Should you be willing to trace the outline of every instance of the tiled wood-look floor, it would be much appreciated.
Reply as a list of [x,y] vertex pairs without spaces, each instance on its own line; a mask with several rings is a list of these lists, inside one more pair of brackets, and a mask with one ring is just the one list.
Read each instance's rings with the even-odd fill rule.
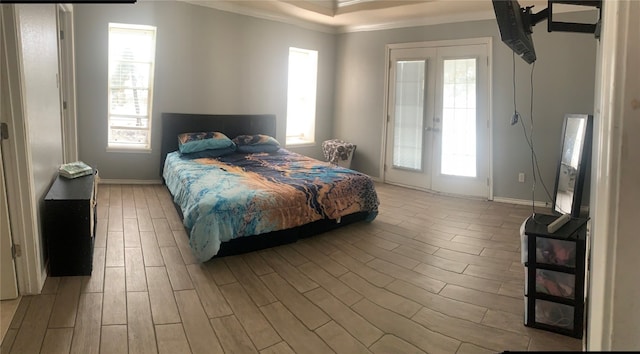
[[92,277],[48,278],[41,296],[24,296],[2,345],[2,353],[144,353],[295,353],[472,353],[499,352],[505,350],[581,350],[580,340],[523,327],[523,269],[520,260],[518,229],[530,208],[490,202],[443,197],[387,185],[376,186],[382,203],[379,216],[372,224],[361,223],[285,246],[197,264],[191,256],[184,231],[164,186],[138,186],[100,185],[98,201],[98,225]]

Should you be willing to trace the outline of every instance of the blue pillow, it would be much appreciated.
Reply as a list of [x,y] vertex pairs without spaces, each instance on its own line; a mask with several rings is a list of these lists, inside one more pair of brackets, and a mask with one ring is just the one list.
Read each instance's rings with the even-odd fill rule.
[[211,149],[190,153],[181,154],[181,156],[187,158],[191,159],[204,158],[214,158],[218,157],[232,153],[236,151],[235,145],[223,148]]
[[194,133],[186,133],[178,135],[179,149],[180,153],[184,154],[210,150],[227,148],[235,144],[227,136],[219,132],[196,132]]
[[237,150],[240,152],[246,153],[275,152],[280,149],[280,145],[278,141],[274,138],[267,135],[257,134],[255,135],[242,135],[238,136],[233,139],[233,143],[237,146]]

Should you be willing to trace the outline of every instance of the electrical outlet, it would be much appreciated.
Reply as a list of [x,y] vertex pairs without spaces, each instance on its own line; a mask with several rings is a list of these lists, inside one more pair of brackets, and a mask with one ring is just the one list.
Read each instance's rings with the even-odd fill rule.
[[518,182],[522,183],[525,182],[525,174],[524,172],[520,172],[518,175]]

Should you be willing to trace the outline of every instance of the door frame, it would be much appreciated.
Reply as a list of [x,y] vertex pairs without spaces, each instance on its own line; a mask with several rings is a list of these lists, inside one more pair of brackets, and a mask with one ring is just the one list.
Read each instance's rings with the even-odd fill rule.
[[19,293],[22,295],[39,293],[46,277],[41,268],[42,261],[41,246],[40,240],[34,236],[39,235],[35,199],[33,195],[33,183],[31,167],[31,157],[29,152],[23,105],[21,58],[19,52],[19,45],[20,37],[18,20],[16,14],[16,5],[11,4],[0,7],[0,16],[2,16],[2,39],[4,56],[1,65],[6,65],[7,73],[6,83],[9,91],[4,95],[2,105],[6,104],[10,113],[6,118],[9,132],[9,138],[6,142],[7,151],[3,150],[7,157],[5,166],[9,217],[11,224],[14,245],[22,251],[16,255],[15,262]]
[[[382,176],[382,181],[386,183],[386,175],[385,166],[386,160],[388,119],[390,76],[391,56],[391,51],[396,49],[425,48],[476,45],[487,45],[487,76],[488,80],[486,87],[488,91],[487,95],[488,105],[487,119],[488,129],[488,172],[488,200],[493,200],[493,140],[492,117],[493,108],[492,87],[492,53],[493,49],[492,42],[492,37],[466,38],[465,39],[415,42],[399,43],[389,44],[385,45],[385,65],[384,86],[385,98],[383,102],[382,127],[381,146],[379,175]],[[409,187],[415,189],[417,187]]]
[[[21,4],[8,4],[0,7],[0,13],[2,28],[2,58],[0,65],[5,65],[7,70],[6,84],[9,90],[2,97],[2,104],[7,105],[9,113],[5,119],[8,124],[9,138],[6,142],[6,158],[4,167],[7,187],[8,208],[14,244],[21,250],[15,260],[19,294],[24,295],[39,294],[47,277],[46,269],[43,265],[43,245],[40,237],[41,233],[38,216],[39,203],[35,196],[31,156],[28,139],[28,123],[25,116],[23,81],[24,77],[20,44],[21,38],[19,19],[17,13]],[[60,94],[62,100],[64,89],[67,94],[68,113],[61,115],[61,127],[72,127],[73,131],[63,128],[63,133],[72,132],[63,139],[64,158],[77,158],[75,95],[75,83],[73,33],[73,6],[66,4],[60,7],[54,4],[56,13],[57,22],[56,31],[64,27],[69,35],[63,49],[59,46],[59,51],[64,50],[69,59],[63,64],[67,69],[64,76],[58,77],[61,83]]]
[[[0,256],[2,267],[0,277],[0,300],[7,300],[19,298],[17,275],[16,271],[15,258],[13,253],[14,249],[14,244],[12,239],[11,224],[11,220],[7,209],[3,206],[8,204],[4,162],[4,152],[2,148],[3,143],[0,137],[0,201],[3,205],[0,211],[0,249],[1,253]],[[5,100],[3,96],[0,106],[4,106]],[[3,71],[7,68],[2,68]]]
[[[71,4],[57,4],[58,51],[59,55],[60,88],[61,112],[61,128],[63,139],[63,159],[65,163],[72,162],[78,160],[77,133],[76,104],[75,69],[75,61],[73,7]],[[63,39],[61,37],[61,32],[65,33]]]

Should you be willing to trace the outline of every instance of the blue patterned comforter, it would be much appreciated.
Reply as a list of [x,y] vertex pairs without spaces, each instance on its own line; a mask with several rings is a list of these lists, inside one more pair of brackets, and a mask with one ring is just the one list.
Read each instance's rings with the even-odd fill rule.
[[190,230],[190,246],[198,261],[205,262],[217,254],[221,243],[235,238],[291,228],[322,219],[338,220],[343,216],[357,212],[368,212],[368,222],[376,217],[379,203],[373,181],[367,175],[348,169],[331,165],[281,148],[277,153],[231,154],[216,158],[191,159],[183,157],[176,151],[167,155],[163,175],[167,186],[183,213],[185,227]]

